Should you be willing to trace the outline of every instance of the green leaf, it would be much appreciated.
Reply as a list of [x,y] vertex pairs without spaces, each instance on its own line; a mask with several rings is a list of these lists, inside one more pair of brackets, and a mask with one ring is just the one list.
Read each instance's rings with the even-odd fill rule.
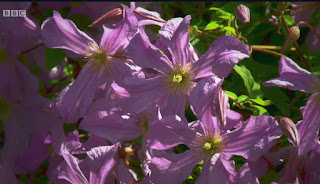
[[213,30],[219,28],[220,28],[220,26],[217,22],[213,21],[214,22],[211,22],[206,26],[204,30]]
[[59,64],[59,63],[63,61],[66,56],[65,52],[63,51],[65,50],[60,49],[56,49],[46,48],[46,60],[47,70],[48,72],[53,68]]
[[70,77],[73,75],[74,66],[72,64],[68,63],[66,63],[68,64],[64,67],[63,72]]
[[196,37],[198,33],[198,29],[197,25],[193,25],[189,27],[193,28],[192,29],[190,32],[190,33],[192,37]]
[[235,65],[234,70],[240,75],[244,82],[246,88],[249,94],[250,97],[252,90],[254,86],[254,80],[252,76],[250,71],[244,66],[241,66]]
[[238,100],[239,104],[241,102],[243,102],[249,98],[247,95],[242,95],[240,96],[239,96],[237,100]]
[[262,97],[263,95],[263,93],[260,88],[260,84],[259,84],[255,82],[251,73],[245,66],[241,66],[235,65],[234,70],[240,75],[244,82],[246,88],[248,92],[250,97],[254,98],[258,97]]
[[[233,34],[231,35],[236,35],[235,30],[234,28],[229,26],[225,26],[222,30],[226,31],[227,33],[230,32]],[[228,34],[226,35],[230,35],[232,34]]]
[[269,115],[268,111],[263,107],[256,105],[252,105],[252,106],[254,109],[253,113],[255,116],[260,115]]
[[254,82],[254,85],[251,93],[251,97],[254,98],[259,97],[263,97],[263,93],[261,89],[259,88],[261,87],[260,84],[259,84],[256,82]]
[[252,99],[254,98],[247,99],[259,105],[264,106],[268,106],[272,104],[272,101],[270,100],[262,100],[262,99],[258,97],[256,98]]
[[234,19],[234,16],[230,13],[223,10],[219,8],[213,7],[212,6],[209,10],[217,11],[217,13],[219,17],[220,18],[226,20]]
[[225,91],[229,98],[231,98],[235,100],[237,100],[237,98],[238,98],[236,94],[230,91],[225,90]]
[[292,16],[287,14],[285,15],[284,16],[285,20],[289,27],[290,26],[294,26],[295,24],[295,20],[291,17]]
[[272,169],[273,170],[269,170],[268,172],[264,177],[260,179],[260,184],[269,184],[273,182],[273,181],[277,181],[278,179],[278,174]]
[[311,68],[311,72],[316,75],[319,75],[320,77],[320,65],[316,66],[315,66]]

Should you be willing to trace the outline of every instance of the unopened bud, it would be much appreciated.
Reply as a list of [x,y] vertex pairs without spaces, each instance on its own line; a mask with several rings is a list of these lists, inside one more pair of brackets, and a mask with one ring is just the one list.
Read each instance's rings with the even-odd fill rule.
[[219,118],[221,123],[222,123],[224,127],[225,126],[227,122],[226,121],[227,118],[226,117],[227,111],[226,113],[229,104],[228,101],[229,99],[227,94],[220,88],[217,96],[216,99],[219,102],[214,104],[216,104],[216,110],[218,114],[217,114]]
[[120,22],[118,21],[122,20],[123,16],[123,11],[119,8],[115,8],[117,9],[114,9],[108,12],[96,20],[90,25],[89,26],[89,27],[93,27],[104,24],[108,23],[108,24]]
[[290,45],[296,41],[297,41],[300,36],[300,30],[298,26],[294,26],[290,28],[286,36],[286,38],[281,50],[281,53],[283,53],[288,49]]
[[237,19],[241,21],[243,23],[251,22],[250,21],[250,10],[247,6],[240,4],[242,5],[237,6],[236,15]]
[[287,9],[288,9],[288,8],[290,4],[290,2],[278,2],[277,7],[278,10],[283,11]]
[[292,142],[295,146],[299,146],[300,139],[299,138],[298,131],[294,123],[291,119],[286,117],[277,116],[275,117],[278,122],[280,127],[282,131]]

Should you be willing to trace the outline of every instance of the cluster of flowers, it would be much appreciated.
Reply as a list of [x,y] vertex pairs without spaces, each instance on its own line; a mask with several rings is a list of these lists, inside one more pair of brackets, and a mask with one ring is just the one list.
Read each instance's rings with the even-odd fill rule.
[[[232,36],[222,36],[214,41],[202,57],[189,42],[189,27],[191,16],[164,21],[157,12],[146,10],[131,3],[130,8],[124,5],[122,9],[113,9],[103,21],[116,21],[115,25],[97,21],[96,26],[103,29],[99,43],[82,31],[70,19],[65,19],[56,11],[39,26],[26,17],[17,19],[14,23],[2,19],[1,32],[4,36],[1,45],[7,53],[7,58],[0,64],[0,117],[3,121],[5,136],[5,143],[1,151],[0,170],[0,180],[4,183],[18,183],[16,175],[35,171],[45,160],[49,159],[49,166],[46,174],[53,183],[95,184],[110,183],[165,183],[172,184],[184,182],[200,162],[203,168],[195,183],[259,183],[258,179],[266,174],[269,168],[288,160],[279,178],[279,183],[320,183],[319,168],[320,145],[318,139],[318,131],[320,127],[320,78],[301,68],[287,57],[281,57],[279,72],[281,77],[264,82],[264,86],[279,86],[312,94],[305,107],[301,108],[303,120],[295,124],[289,118],[264,115],[252,116],[245,121],[240,114],[230,109],[227,95],[221,88],[224,79],[238,62],[249,57],[249,47],[240,40]],[[37,77],[31,73],[27,67],[16,59],[22,50],[40,41],[45,44],[36,49],[55,48],[65,49],[70,58],[84,59],[85,63],[76,79],[62,90],[54,102],[38,94],[39,85]],[[88,140],[80,142],[78,129],[65,135],[64,128],[65,123],[74,124],[89,133]],[[159,37],[153,44],[145,30],[145,24],[160,26]],[[291,146],[275,150],[271,150],[283,133],[288,136]],[[132,168],[134,164],[132,160],[137,160],[142,164],[143,178],[139,178]],[[243,156],[246,160],[244,165],[236,171],[232,156]],[[190,108],[198,120],[189,123],[185,116],[185,108]],[[41,62],[41,51],[27,54],[33,62]],[[173,149],[182,144],[187,147],[183,153],[176,154]],[[48,79],[62,77],[52,71]],[[21,7],[26,9],[31,3],[20,3]],[[13,46],[14,40],[18,40],[21,44]],[[141,144],[137,144],[137,139],[141,139]]]

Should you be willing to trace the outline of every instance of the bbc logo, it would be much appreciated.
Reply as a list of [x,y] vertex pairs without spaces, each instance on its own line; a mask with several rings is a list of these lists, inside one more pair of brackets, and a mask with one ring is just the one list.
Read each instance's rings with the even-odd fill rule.
[[3,10],[3,17],[25,17],[26,15],[26,10]]

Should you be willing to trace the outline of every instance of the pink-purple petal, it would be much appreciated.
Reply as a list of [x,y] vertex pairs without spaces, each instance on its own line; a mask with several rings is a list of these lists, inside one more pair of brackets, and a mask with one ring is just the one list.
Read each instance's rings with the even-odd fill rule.
[[298,155],[302,155],[310,151],[314,142],[313,140],[317,137],[317,133],[320,127],[320,115],[319,111],[320,107],[320,93],[316,93],[311,96],[310,96],[305,108],[303,111],[303,119],[298,128],[298,132],[300,139],[300,144],[298,150]]
[[98,87],[107,82],[108,80],[107,76],[103,72],[101,76],[98,72],[93,72],[89,62],[87,63],[81,71],[77,79],[72,83],[67,86],[59,95],[57,99],[57,106],[64,120],[69,123],[75,123],[80,118],[84,117],[88,110],[89,105],[91,104],[95,94],[98,89]]
[[90,184],[104,184],[106,179],[108,175],[115,165],[116,164],[116,160],[114,157],[117,152],[119,144],[114,144],[116,145],[108,146],[103,146],[94,148],[87,152],[87,156],[88,164],[90,168]]
[[159,50],[154,46],[150,43],[149,39],[143,30],[144,29],[140,29],[140,31],[131,41],[128,47],[128,52],[131,57],[132,57],[133,62],[139,66],[146,68],[150,68],[160,72],[162,73],[166,73],[166,72],[171,70],[172,69],[172,65],[168,58],[165,55],[161,54]]
[[88,43],[96,44],[96,42],[85,33],[79,30],[76,26],[71,20],[62,18],[59,12],[55,11],[54,10],[53,15],[54,16],[49,18],[44,21],[41,27],[43,40],[46,46],[50,48],[59,48],[69,50],[77,54],[85,55],[90,53],[86,50],[89,49]]
[[219,89],[223,82],[224,81],[217,77],[208,77],[200,80],[190,93],[189,101],[191,106],[191,108],[195,114],[199,119],[201,119],[205,111],[208,111],[208,109],[211,109],[211,105],[214,101],[216,96],[218,93]]
[[100,46],[105,49],[106,49],[108,54],[111,55],[121,52],[128,46],[129,42],[133,36],[137,33],[138,29],[138,22],[137,18],[133,15],[133,13],[127,6],[123,6],[124,12],[124,19],[118,23],[114,26],[109,26],[105,25],[103,26],[104,30],[104,31],[103,35],[101,39]]
[[236,178],[236,172],[235,170],[233,161],[225,160],[222,155],[221,156],[219,153],[212,155],[211,159],[203,164],[202,172],[196,182],[197,184],[208,183],[224,183],[228,184],[230,183],[234,183]]
[[195,63],[194,68],[196,74],[195,78],[200,78],[207,75],[206,73],[210,70],[217,76],[223,78],[228,76],[228,75],[236,64],[243,59],[249,57],[249,51],[248,47],[243,42],[236,38],[231,36],[221,36],[211,44],[211,45],[204,55]]
[[149,146],[154,149],[162,150],[171,148],[180,144],[184,144],[189,145],[195,137],[196,133],[196,132],[192,130],[188,127],[187,123],[182,120],[181,119],[181,118],[177,116],[172,115],[163,118],[154,123],[150,126],[148,136]]
[[273,117],[269,116],[261,115],[263,116],[251,116],[250,119],[245,122],[242,127],[224,135],[223,142],[225,146],[223,150],[228,156],[236,155],[240,155],[246,158],[246,159],[254,161],[267,152],[276,142],[280,137],[282,133],[280,129],[278,124]]
[[285,57],[281,57],[279,67],[279,71],[280,77],[273,79],[267,81],[263,83],[263,85],[268,87],[273,86],[277,86],[287,88],[291,90],[297,90],[308,93],[312,93],[317,92],[317,88],[319,88],[320,84],[320,77],[317,76],[302,68],[289,58]]

